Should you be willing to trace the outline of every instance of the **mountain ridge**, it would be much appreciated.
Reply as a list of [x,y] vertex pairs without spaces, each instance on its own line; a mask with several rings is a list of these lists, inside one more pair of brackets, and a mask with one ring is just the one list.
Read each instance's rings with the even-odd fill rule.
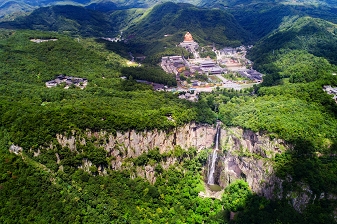
[[[266,3],[275,5],[310,6],[316,7],[319,6],[324,6],[333,8],[337,7],[336,1],[320,0],[315,0],[303,2],[304,1],[294,1],[284,0],[280,1],[276,0],[273,1],[261,0],[256,1],[252,0],[227,0],[217,1],[195,0],[172,0],[168,1],[164,0],[159,2],[159,4],[164,2],[183,3],[187,3],[192,4],[196,6],[210,8],[220,8],[222,9],[234,7],[246,7],[255,4],[259,3],[266,4]],[[149,8],[154,6],[158,4],[158,2],[149,0],[135,1],[111,0],[71,0],[66,2],[66,4],[87,7],[91,9],[100,10],[105,12],[118,9],[139,8]],[[56,5],[64,5],[65,3],[61,1],[55,0],[44,0],[40,1],[22,0],[3,0],[0,4],[2,9],[0,12],[0,18],[4,18],[5,16],[13,13],[17,13],[31,11],[36,8],[49,6]],[[10,2],[16,3],[16,7],[11,9],[11,8],[5,4]]]

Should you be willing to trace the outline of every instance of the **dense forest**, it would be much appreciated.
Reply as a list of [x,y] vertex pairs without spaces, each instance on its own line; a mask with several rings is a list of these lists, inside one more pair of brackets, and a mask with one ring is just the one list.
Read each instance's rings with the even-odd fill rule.
[[[138,130],[171,128],[193,120],[201,122],[214,119],[215,115],[200,102],[196,106],[189,102],[179,101],[172,93],[154,93],[150,86],[139,84],[133,79],[125,80],[119,78],[121,70],[125,70],[125,75],[132,71],[132,68],[121,68],[127,62],[114,53],[102,51],[104,46],[92,40],[74,39],[56,34],[52,37],[59,40],[40,43],[35,43],[29,40],[36,37],[43,38],[49,38],[50,33],[39,33],[27,31],[4,31],[2,41],[3,51],[1,55],[1,106],[2,124],[12,136],[12,141],[25,147],[30,147],[47,143],[55,134],[74,129],[108,130],[110,131],[134,129]],[[87,78],[89,83],[86,89],[70,88],[65,92],[62,85],[54,88],[46,88],[45,82],[53,79],[60,74],[78,77]],[[144,73],[140,78],[150,81],[157,81],[152,80],[157,69],[146,68],[149,73]],[[165,117],[169,113],[174,118],[174,122],[170,121]],[[174,84],[171,76],[166,74],[168,82]],[[165,74],[160,70],[163,79]]]
[[[159,165],[156,186],[152,185],[142,179],[130,179],[130,174],[114,171],[106,177],[96,176],[97,169],[91,168],[92,175],[78,169],[79,162],[88,157],[96,166],[106,164],[107,155],[105,151],[87,143],[81,154],[72,153],[68,148],[56,147],[56,152],[61,156],[63,171],[59,171],[54,150],[48,151],[43,150],[42,156],[36,157],[27,149],[36,150],[53,142],[57,133],[70,133],[75,130],[106,130],[111,133],[133,129],[137,130],[168,129],[192,121],[213,123],[216,118],[206,102],[192,103],[180,100],[170,92],[155,93],[149,86],[138,83],[131,79],[125,80],[119,78],[124,69],[126,74],[133,68],[126,68],[126,60],[104,48],[104,44],[91,39],[73,38],[55,33],[24,31],[2,30],[1,35],[1,113],[1,189],[1,222],[8,223],[28,222],[45,223],[84,222],[107,223],[114,219],[116,223],[124,222],[135,223],[143,219],[145,224],[152,220],[161,223],[171,220],[186,222],[186,218],[199,222],[218,219],[221,208],[221,202],[210,199],[201,199],[197,195],[202,187],[201,178],[194,178],[208,154],[199,158],[194,151],[178,151],[175,155],[181,157],[181,166],[165,171]],[[59,74],[87,78],[88,86],[84,89],[73,86],[68,89],[61,85],[53,88],[46,88],[45,82],[54,79]],[[153,161],[160,161],[168,157],[155,152],[133,162],[141,166]],[[22,158],[9,154],[8,149],[11,144],[17,144],[25,149]],[[35,38],[48,39],[52,38],[58,40],[39,43],[31,42]],[[150,80],[154,71],[148,68]],[[172,121],[167,119],[168,114],[173,117]],[[145,70],[142,78],[147,79]],[[177,192],[185,192],[177,197]]]
[[[317,8],[286,4],[267,4],[263,1],[200,1],[199,5],[222,8],[233,6],[224,10],[200,8],[187,4],[164,3],[149,9],[134,9],[123,1],[116,4],[105,3],[111,8],[99,13],[101,2],[91,6],[89,2],[77,1],[88,7],[68,6],[42,7],[26,17],[1,23],[0,42],[0,223],[7,223],[335,223],[337,184],[337,139],[335,133],[337,126],[337,103],[322,88],[326,85],[337,86],[336,29],[332,8],[326,3],[322,12]],[[267,135],[270,140],[282,139],[291,147],[271,158],[276,177],[281,179],[282,198],[278,197],[269,200],[253,192],[244,177],[229,184],[218,198],[200,197],[199,192],[205,191],[205,169],[211,149],[182,148],[178,146],[169,151],[161,152],[159,148],[148,148],[139,156],[125,158],[119,170],[109,164],[117,158],[102,147],[105,140],[94,136],[89,138],[82,133],[99,132],[115,135],[133,130],[138,133],[153,130],[162,130],[168,133],[188,123],[206,124],[213,128],[219,119],[224,127],[238,127]],[[188,29],[201,45],[232,46],[255,43],[248,56],[254,63],[254,68],[265,74],[262,83],[251,88],[242,90],[214,88],[211,93],[200,93],[198,103],[178,99],[178,94],[170,92],[154,92],[151,86],[135,82],[139,79],[171,86],[177,85],[175,77],[162,71],[158,66],[159,59],[165,55],[190,54],[177,46]],[[56,79],[60,75],[84,78],[89,83],[83,90],[75,85],[60,84],[52,88],[46,88],[46,82]],[[304,185],[314,196],[301,211],[295,209],[292,202]],[[76,142],[76,150],[61,145],[55,138],[59,134],[69,137],[75,133],[82,134],[86,144]],[[143,170],[153,166],[154,182],[135,175],[138,169]],[[128,40],[116,43],[104,41],[100,36],[121,35]],[[131,52],[136,55],[147,55],[141,64],[129,62]],[[24,149],[18,155],[8,152],[14,144]],[[263,160],[260,155],[238,154],[239,159],[246,157]],[[89,167],[84,167],[83,161],[91,162]],[[145,7],[149,2],[145,1],[138,6]],[[224,148],[220,150],[225,156],[228,149]]]
[[50,31],[54,31],[74,36],[79,35],[85,37],[114,37],[119,36],[123,32],[122,36],[127,42],[113,43],[107,43],[108,47],[115,52],[127,57],[130,52],[147,56],[147,62],[153,64],[158,63],[162,55],[183,54],[188,55],[188,53],[175,46],[183,40],[183,36],[188,30],[193,33],[195,40],[203,45],[214,43],[220,46],[237,46],[250,41],[251,35],[240,26],[232,15],[221,10],[213,9],[198,8],[192,5],[184,4],[176,4],[169,2],[163,4],[157,5],[149,9],[136,9],[120,10],[104,13],[89,9],[77,6],[53,6],[40,8],[34,11],[29,15],[24,17],[20,17],[13,21],[5,21],[0,23],[0,28],[15,29],[28,29]]
[[[54,172],[42,167],[36,162],[31,160],[26,156],[18,157],[2,151],[1,156],[1,200],[1,222],[6,223],[32,222],[37,223],[63,223],[67,222],[76,223],[147,223],[151,222],[160,223],[200,223],[204,222],[213,223],[222,222],[225,213],[222,212],[222,205],[219,200],[205,199],[198,197],[198,192],[203,188],[200,177],[196,169],[200,169],[200,164],[208,157],[196,156],[195,150],[191,149],[183,153],[180,166],[173,167],[168,170],[161,170],[158,174],[156,184],[152,185],[140,178],[132,179],[127,172],[112,171],[106,176],[97,176],[89,174],[79,169],[73,172],[67,168],[62,172]],[[64,167],[72,166],[76,164],[69,161],[64,163]],[[72,155],[68,151],[68,155],[63,154],[71,159]],[[157,160],[163,159],[159,157]]]

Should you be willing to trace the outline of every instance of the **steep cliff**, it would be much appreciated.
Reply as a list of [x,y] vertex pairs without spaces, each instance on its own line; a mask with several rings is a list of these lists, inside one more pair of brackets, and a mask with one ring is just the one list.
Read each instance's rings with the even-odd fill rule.
[[[292,150],[293,146],[280,139],[272,139],[270,135],[243,129],[238,127],[231,127],[221,129],[221,146],[220,155],[217,161],[216,183],[224,188],[237,179],[244,179],[254,193],[269,199],[286,199],[298,212],[302,212],[307,207],[308,203],[312,203],[316,200],[332,197],[331,195],[325,197],[323,193],[317,195],[312,192],[309,185],[303,182],[295,182],[289,174],[286,179],[281,179],[275,175],[274,161],[275,155],[283,152],[287,150]],[[286,185],[291,187],[287,189],[283,188]]]
[[[268,198],[272,198],[274,189],[281,189],[281,180],[274,176],[272,160],[277,153],[280,153],[290,147],[284,141],[277,139],[271,140],[269,136],[235,127],[221,129],[220,150],[215,176],[216,183],[223,187],[237,179],[242,178],[246,180],[253,191]],[[161,154],[166,153],[174,149],[174,147],[179,146],[184,149],[191,147],[196,147],[198,151],[213,146],[216,133],[216,127],[205,125],[197,125],[192,123],[181,127],[167,131],[157,130],[138,132],[132,130],[122,133],[118,131],[115,135],[105,132],[94,132],[78,133],[74,132],[69,136],[59,134],[57,137],[58,143],[63,147],[67,147],[72,151],[76,152],[79,145],[84,145],[89,141],[93,142],[97,147],[102,147],[107,153],[108,157],[111,157],[109,167],[112,169],[118,169],[129,168],[134,165],[126,162],[128,158],[136,158],[154,148],[158,148]],[[155,182],[154,170],[153,166],[148,165],[143,167],[136,167],[136,174],[147,179],[151,182]],[[167,168],[175,162],[175,158],[172,157],[161,164],[162,167]],[[80,167],[89,170],[88,166],[92,165],[89,161],[85,159]],[[101,166],[98,170],[104,170]]]
[[[213,145],[216,131],[214,127],[207,125],[196,125],[194,122],[193,123],[167,131],[159,130],[155,130],[139,132],[132,130],[123,133],[118,131],[115,135],[104,131],[100,132],[94,132],[88,131],[85,133],[78,133],[74,132],[70,135],[60,134],[57,135],[57,142],[62,147],[68,147],[71,151],[76,152],[79,145],[85,145],[89,142],[93,142],[95,146],[104,148],[110,158],[110,163],[108,164],[110,168],[119,170],[128,167],[133,166],[133,164],[127,163],[126,160],[132,158],[136,158],[154,148],[158,148],[161,154],[166,153],[172,150],[177,146],[179,146],[184,149],[194,147],[198,150],[209,148]],[[138,175],[146,178],[151,182],[155,181],[153,174],[153,167],[147,166],[148,167],[137,168],[136,170]],[[175,162],[175,158],[168,158],[165,163],[161,164],[164,168],[166,168]],[[89,162],[85,159],[81,167],[87,167]]]
[[127,132],[118,132],[114,135],[104,131],[100,132],[93,132],[89,131],[84,134],[73,132],[73,134],[69,136],[61,134],[56,135],[59,144],[64,147],[68,147],[72,150],[76,150],[76,144],[86,144],[86,140],[90,140],[94,139],[98,143],[97,147],[103,147],[107,152],[112,153],[116,150],[118,151],[123,149],[125,152],[125,157],[136,157],[152,148],[159,147],[161,154],[174,148],[174,146],[179,145],[183,148],[195,147],[199,150],[210,147],[214,142],[214,136],[216,132],[215,128],[209,125],[196,125],[194,122],[171,130],[170,131],[156,130],[137,132],[134,129]]
[[218,170],[217,174],[218,178],[218,184],[223,187],[225,187],[234,180],[243,178],[247,181],[252,191],[260,195],[262,195],[270,199],[274,197],[274,190],[278,189],[282,189],[282,181],[274,175],[273,164],[273,159],[276,154],[292,147],[282,140],[278,139],[273,139],[271,140],[269,136],[261,133],[255,133],[249,130],[245,130],[241,128],[232,127],[230,128],[223,129],[221,133],[221,146],[223,154],[220,158],[218,164]]
[[[199,153],[202,149],[208,149],[213,147],[216,134],[216,127],[191,123],[168,131],[156,130],[138,132],[131,130],[123,133],[118,131],[115,135],[104,131],[98,132],[94,132],[88,131],[80,133],[73,132],[69,135],[61,134],[57,135],[57,142],[62,147],[68,147],[72,153],[81,153],[81,146],[92,144],[98,148],[104,149],[108,158],[106,166],[101,164],[95,166],[89,159],[83,157],[82,162],[78,167],[90,172],[92,169],[97,173],[103,175],[107,173],[107,169],[120,170],[126,169],[130,171],[131,177],[142,177],[155,184],[156,179],[156,166],[160,165],[161,168],[166,169],[175,164],[179,159],[172,153],[178,146],[186,150],[191,147],[195,147]],[[274,163],[275,155],[292,149],[292,146],[284,141],[276,138],[272,139],[270,135],[261,132],[257,133],[237,127],[222,127],[220,134],[220,146],[218,152],[218,158],[216,162],[215,176],[215,183],[224,188],[237,179],[244,179],[249,185],[253,192],[269,199],[276,199],[287,198],[296,210],[301,211],[310,202],[318,199],[321,195],[313,195],[310,187],[302,183],[293,183],[290,175],[285,181],[275,176]],[[147,153],[154,148],[158,148],[160,155],[166,155],[165,159],[158,162],[148,162],[138,165],[134,161],[142,155]],[[284,183],[290,183],[294,186],[293,190],[285,192],[283,188]],[[204,166],[205,182],[207,182],[207,173],[208,165]],[[56,152],[57,163],[60,164],[60,158]],[[203,195],[213,197],[214,193],[207,194]]]

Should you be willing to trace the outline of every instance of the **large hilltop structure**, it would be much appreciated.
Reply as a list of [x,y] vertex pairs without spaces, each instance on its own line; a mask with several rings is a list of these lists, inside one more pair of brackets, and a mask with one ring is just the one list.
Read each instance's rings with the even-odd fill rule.
[[191,33],[187,32],[184,37],[184,41],[179,44],[179,46],[180,46],[186,49],[190,52],[193,53],[193,54],[195,58],[199,58],[199,54],[197,53],[196,48],[197,50],[199,46],[198,43],[193,40],[193,35],[192,37]]

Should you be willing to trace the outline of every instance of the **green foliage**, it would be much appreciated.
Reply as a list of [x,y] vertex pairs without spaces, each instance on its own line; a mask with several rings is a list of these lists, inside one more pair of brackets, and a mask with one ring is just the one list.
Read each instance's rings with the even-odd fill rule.
[[333,208],[335,203],[324,199],[316,203],[308,204],[306,209],[301,214],[294,210],[287,200],[267,200],[266,198],[252,194],[247,183],[241,180],[238,180],[231,184],[226,188],[222,197],[222,201],[225,210],[235,211],[236,213],[234,219],[235,223],[260,223],[264,224],[271,223],[335,223],[333,216]]
[[[317,194],[320,192],[330,192],[335,193],[337,192],[336,185],[336,167],[337,163],[336,159],[329,156],[325,156],[317,157],[315,153],[311,152],[313,146],[308,142],[304,142],[301,144],[297,144],[295,149],[296,151],[292,153],[288,152],[276,156],[275,160],[276,164],[277,175],[284,178],[287,175],[291,175],[294,181],[300,181],[305,180],[309,185],[311,190]],[[287,190],[293,190],[294,186],[285,184],[284,187]],[[332,147],[336,150],[335,142]],[[306,149],[304,153],[304,149]]]
[[254,196],[249,197],[246,203],[245,209],[237,214],[235,218],[235,222],[240,223],[246,224],[251,223],[259,223],[263,224],[274,223],[311,223],[315,220],[306,220],[306,217],[295,211],[287,201],[285,200],[270,201],[262,197],[256,195],[252,195]]
[[135,159],[134,164],[138,166],[142,166],[146,165],[149,160],[148,156],[144,153],[142,154],[136,158],[136,161]]
[[[55,33],[1,30],[0,37],[0,202],[1,223],[169,223],[226,223],[229,210],[238,212],[235,223],[334,223],[333,214],[335,203],[329,199],[313,200],[300,215],[285,200],[270,201],[252,194],[247,184],[241,180],[230,185],[224,192],[223,201],[199,198],[198,194],[203,188],[200,174],[208,156],[207,150],[197,154],[195,149],[185,150],[178,146],[170,153],[160,154],[158,149],[153,149],[129,161],[138,166],[151,165],[155,170],[156,182],[154,186],[139,178],[134,178],[134,167],[121,172],[108,170],[108,176],[98,176],[98,166],[108,167],[109,158],[96,139],[86,141],[86,145],[77,146],[77,152],[58,145],[53,149],[45,150],[59,133],[80,132],[86,130],[115,132],[130,130],[171,129],[190,121],[214,123],[218,117],[227,125],[239,126],[257,131],[267,131],[274,136],[285,139],[294,146],[292,151],[277,155],[275,159],[275,174],[283,178],[291,175],[294,183],[284,181],[284,195],[296,189],[296,183],[303,182],[317,195],[323,193],[336,193],[336,163],[334,156],[337,150],[335,132],[337,127],[335,102],[322,89],[323,84],[337,85],[337,81],[331,74],[337,68],[329,63],[336,63],[336,25],[308,17],[283,17],[294,12],[294,7],[281,6],[267,10],[264,6],[252,4],[248,11],[237,11],[236,17],[260,38],[276,28],[279,29],[263,39],[252,51],[250,57],[256,62],[255,66],[267,74],[257,96],[248,97],[253,91],[216,90],[210,94],[201,94],[199,103],[180,101],[172,93],[155,93],[146,86],[132,81],[139,78],[174,86],[174,79],[153,67],[124,68],[126,60],[113,53],[110,49],[115,49],[127,58],[129,53],[148,54],[147,62],[157,63],[161,56],[172,54],[189,56],[185,50],[175,47],[188,29],[200,44],[212,43],[235,46],[245,42],[249,42],[250,38],[231,15],[218,10],[199,9],[190,5],[167,3],[148,11],[131,9],[127,12],[113,12],[110,18],[124,17],[113,26],[105,15],[75,7],[54,7],[38,10],[30,16],[12,23],[2,24],[86,35],[108,35],[110,31],[124,26],[126,18],[130,19],[128,44],[78,38],[74,39]],[[56,87],[48,90],[44,83],[59,74],[88,78],[89,83],[86,89]],[[22,157],[8,154],[8,148],[13,142],[25,148]],[[94,163],[89,169],[91,174],[78,169],[85,158]],[[169,157],[176,157],[178,162],[166,170],[161,164]],[[59,40],[36,44],[30,38],[55,38]],[[133,78],[123,81],[119,77],[125,75]],[[33,157],[33,151],[39,151],[40,155]],[[167,114],[172,115],[172,120],[167,119]],[[220,211],[223,204],[225,211]]]
[[300,11],[296,11],[292,6],[280,4],[274,4],[268,1],[263,4],[252,4],[247,7],[243,6],[234,8],[229,10],[234,16],[237,20],[240,25],[246,30],[250,31],[255,40],[259,40],[272,32],[276,29],[286,20],[293,15],[300,15],[303,13]]
[[263,87],[259,88],[258,93],[260,96],[264,96],[268,95],[273,96],[284,96],[290,98],[296,98],[302,100],[306,102],[322,105],[326,111],[330,113],[336,113],[337,105],[333,100],[331,96],[322,91],[322,86],[328,84],[332,85],[336,85],[336,78],[333,76],[331,74],[329,79],[324,79],[317,82],[308,83],[302,84],[304,83],[294,84],[287,84],[278,86],[268,87]]
[[335,68],[325,59],[323,58],[316,57],[303,51],[294,50],[289,52],[290,53],[281,54],[279,59],[277,59],[274,63],[277,69],[281,71],[279,76],[282,78],[290,78],[290,82],[294,83],[301,82],[311,82],[316,80],[320,78],[325,75],[326,76],[330,76]]
[[57,6],[43,7],[39,8],[34,11],[29,15],[24,17],[20,17],[13,21],[7,22],[1,22],[0,27],[4,28],[23,29],[39,30],[48,31],[56,31],[62,33],[76,35],[87,36],[106,36],[111,34],[111,31],[115,32],[120,30],[115,30],[115,28],[106,15],[100,12],[86,9],[82,7],[76,6],[66,5],[61,6]]
[[158,83],[170,86],[176,86],[177,84],[176,80],[174,75],[165,73],[161,68],[154,67],[150,67],[146,66],[147,67],[124,67],[121,72],[123,72],[121,73],[127,77],[128,77],[132,76],[133,79],[138,80],[145,80],[151,82]]
[[262,85],[265,86],[269,86],[284,82],[279,79],[289,78],[289,82],[296,83],[303,83],[315,81],[319,79],[328,78],[333,73],[337,70],[336,66],[331,64],[325,59],[321,57],[317,57],[302,50],[288,50],[282,49],[282,50],[273,52],[276,53],[267,59],[266,62],[271,61],[270,63],[258,64],[262,70],[266,72],[267,75],[264,78]]
[[[206,120],[213,122],[209,118],[212,114],[205,116],[201,112],[196,104],[178,99],[171,93],[155,93],[146,85],[138,84],[130,80],[123,81],[119,78],[121,67],[126,65],[125,60],[113,53],[106,50],[103,45],[90,39],[83,39],[79,42],[68,37],[55,34],[31,31],[3,31],[5,38],[0,40],[0,45],[7,49],[0,55],[0,77],[2,81],[0,85],[1,97],[0,96],[1,125],[6,128],[11,140],[26,149],[33,147],[34,151],[41,145],[49,144],[56,134],[78,129],[105,130],[112,132],[118,130],[123,131],[131,129],[141,130],[150,129],[164,129],[178,126],[193,120]],[[88,79],[88,86],[83,90],[76,88],[65,89],[61,86],[50,88],[45,88],[45,82],[54,79],[59,73]],[[31,42],[29,38],[38,38],[55,37],[57,41],[38,43]],[[174,121],[167,120],[166,114],[171,114]]]
[[[191,5],[183,4],[175,4],[171,2],[168,2],[163,4],[155,6],[146,14],[132,27],[127,30],[127,33],[131,35],[130,42],[131,45],[138,44],[138,49],[143,49],[143,53],[147,55],[155,55],[159,52],[165,52],[164,49],[174,49],[176,45],[183,41],[183,36],[188,30],[193,36],[196,42],[203,44],[215,43],[224,46],[237,46],[249,39],[249,35],[242,29],[233,16],[223,11],[216,9],[203,9],[195,7]],[[136,51],[137,48],[133,47]],[[179,54],[181,54],[181,49]]]
[[147,154],[148,158],[153,160],[157,162],[160,162],[162,158],[162,155],[160,153],[158,148],[154,148],[156,149],[149,150]]
[[252,194],[250,189],[249,188],[248,183],[242,180],[236,180],[236,181],[232,183],[227,187],[226,187],[222,197],[222,202],[224,206],[224,209],[227,209],[231,211],[236,212],[244,209],[246,206],[247,201]]
[[109,16],[110,22],[111,20],[114,25],[116,30],[126,30],[134,25],[147,13],[147,9],[145,8],[131,8],[127,9],[111,11],[113,12],[109,13]]
[[[302,17],[295,17],[285,21],[277,30],[267,37],[261,40],[249,53],[249,57],[255,62],[254,66],[260,71],[267,74],[263,82],[266,87],[275,84],[282,77],[290,77],[290,82],[304,82],[316,80],[320,76],[324,75],[334,69],[327,61],[333,64],[337,64],[337,59],[334,53],[337,46],[335,33],[336,25],[321,19],[306,16]],[[326,59],[320,58],[316,57],[323,57]]]
[[[119,53],[123,52],[122,56],[127,57],[129,52],[142,54],[147,56],[146,62],[154,64],[158,63],[158,59],[165,55],[179,55],[183,52],[186,57],[191,56],[187,52],[176,45],[183,40],[183,36],[188,30],[192,33],[197,41],[203,45],[213,43],[223,46],[237,46],[250,39],[250,35],[243,29],[240,26],[232,15],[221,10],[217,9],[198,8],[194,6],[185,4],[176,4],[171,2],[167,2],[156,6],[147,10],[141,9],[135,9],[117,10],[110,13],[105,13],[92,10],[77,6],[53,6],[40,8],[36,10],[29,15],[9,22],[4,22],[0,24],[1,28],[25,29],[29,29],[49,31],[54,31],[75,36],[79,35],[87,37],[116,36],[120,35],[120,30],[124,30],[123,37],[127,40],[127,44],[121,43],[106,43],[113,47],[114,51]],[[215,56],[213,52],[210,56]]]
[[223,77],[229,80],[238,81],[244,81],[242,80],[248,81],[252,81],[248,78],[244,77],[239,74],[239,73],[234,72],[232,73],[228,73],[223,75]]
[[210,57],[212,59],[216,59],[216,55],[214,51],[208,50],[204,50],[206,51],[202,51],[201,50],[200,55],[201,58],[205,58]]
[[[279,177],[286,179],[282,187],[282,192],[299,192],[303,187],[300,183],[304,183],[316,194],[323,192],[336,192],[335,181],[335,162],[334,155],[336,151],[336,137],[334,131],[337,127],[336,115],[337,107],[332,97],[323,91],[323,85],[329,85],[336,86],[336,77],[332,74],[336,72],[336,66],[325,59],[333,60],[322,47],[320,52],[314,45],[319,43],[316,34],[320,36],[322,42],[332,38],[329,33],[335,26],[320,20],[305,17],[300,19],[295,18],[296,23],[283,24],[278,31],[265,38],[252,52],[252,56],[256,57],[256,67],[267,74],[264,78],[262,85],[254,89],[256,96],[250,97],[235,95],[230,96],[228,91],[226,98],[219,91],[208,97],[211,105],[220,99],[219,117],[226,125],[239,126],[258,132],[268,132],[271,138],[284,138],[293,149],[281,154],[276,155],[274,163],[275,174]],[[289,222],[296,223],[304,223],[308,222],[318,223],[322,222],[333,223],[332,216],[332,210],[320,206],[334,206],[334,201],[323,199],[318,202],[313,201],[314,206],[308,206],[301,215],[295,213],[287,203],[287,200],[265,201],[258,197],[252,196],[246,199],[245,206],[237,215],[235,220],[239,223],[285,223]],[[314,217],[312,214],[313,208],[317,208],[322,214]],[[290,39],[290,30],[297,35],[303,36]],[[308,34],[308,39],[300,39]],[[271,43],[265,55],[262,50],[266,50]],[[272,38],[276,42],[269,42]]]
[[277,133],[279,137],[291,142],[295,142],[298,140],[305,139],[311,142],[318,148],[324,144],[324,138],[334,138],[333,130],[337,127],[337,123],[334,117],[325,111],[324,107],[320,106],[315,103],[309,103],[300,99],[282,95],[280,96],[264,96],[256,98],[247,99],[246,101],[241,98],[235,98],[230,102],[220,107],[220,112],[223,121],[230,125],[236,125],[256,131],[262,130],[266,130],[269,132]]
[[[25,155],[18,156],[5,152],[1,147],[0,156],[0,209],[1,215],[0,219],[1,223],[18,223],[22,222],[47,223],[124,223],[165,223],[169,222],[180,223],[213,223],[217,220],[223,221],[223,217],[219,216],[221,209],[221,203],[217,200],[197,197],[201,189],[200,185],[201,177],[199,173],[187,168],[183,169],[181,165],[188,161],[194,161],[200,169],[202,165],[192,157],[186,157],[180,162],[165,170],[158,164],[155,169],[158,174],[156,183],[152,185],[140,178],[131,179],[128,172],[114,171],[109,170],[107,176],[92,175],[80,169],[75,169],[71,172],[53,171],[46,169],[42,164],[34,162]],[[71,156],[72,152],[64,147],[57,152],[65,159]],[[158,148],[147,152],[148,157],[155,160],[159,160]],[[97,166],[91,166],[90,173],[97,174]],[[189,149],[186,154],[194,153],[195,149]]]
[[95,146],[91,144],[87,144],[84,148],[84,156],[86,156],[93,164],[98,165],[106,165],[106,159],[107,155],[106,151],[102,148],[95,147]]

